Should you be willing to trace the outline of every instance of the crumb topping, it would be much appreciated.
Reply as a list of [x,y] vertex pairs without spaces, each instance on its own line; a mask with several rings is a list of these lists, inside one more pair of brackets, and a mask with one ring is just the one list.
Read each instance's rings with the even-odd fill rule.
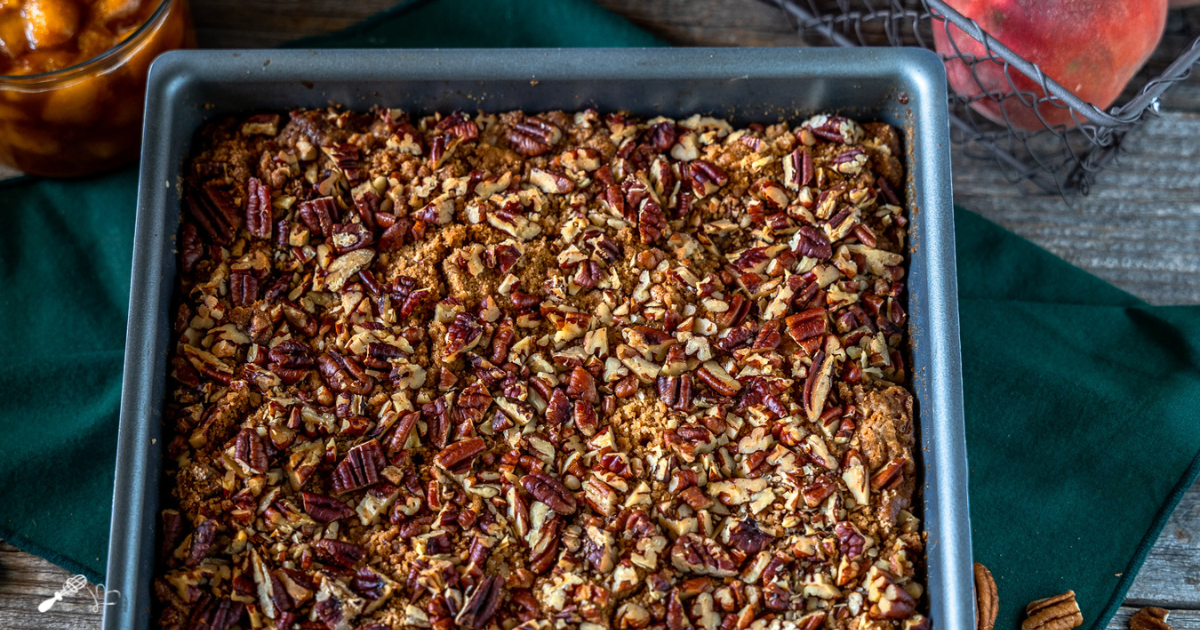
[[891,126],[820,114],[799,123],[739,128],[709,117],[640,119],[625,113],[456,113],[415,118],[395,108],[356,112],[325,108],[217,121],[201,131],[186,169],[169,405],[169,509],[163,511],[157,593],[161,628],[381,629],[386,628],[752,628],[928,630],[921,608],[924,535],[910,508],[916,480],[911,394],[905,389],[905,230],[899,138]]

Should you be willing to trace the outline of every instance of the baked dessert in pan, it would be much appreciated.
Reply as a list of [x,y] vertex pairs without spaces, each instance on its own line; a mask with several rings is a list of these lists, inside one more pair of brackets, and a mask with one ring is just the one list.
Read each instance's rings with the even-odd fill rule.
[[383,108],[364,113],[333,108],[220,120],[202,129],[187,165],[167,427],[170,441],[159,575],[154,584],[163,628],[681,628],[922,629],[924,534],[910,508],[916,483],[912,406],[906,375],[905,230],[899,136],[887,125],[822,114],[790,124],[734,126],[710,117],[644,119],[625,113],[445,113],[421,117]]

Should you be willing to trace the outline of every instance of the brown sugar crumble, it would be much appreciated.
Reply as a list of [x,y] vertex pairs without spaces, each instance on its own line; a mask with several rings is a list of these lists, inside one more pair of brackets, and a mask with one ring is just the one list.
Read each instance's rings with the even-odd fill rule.
[[411,116],[393,108],[361,113],[330,109],[217,121],[201,130],[186,169],[167,427],[167,509],[162,512],[156,592],[160,628],[354,630],[393,628],[618,628],[928,630],[922,607],[923,533],[910,509],[916,478],[911,395],[906,391],[902,177],[898,135],[887,125],[818,114],[800,124],[738,127],[709,117],[643,119],[594,111]]

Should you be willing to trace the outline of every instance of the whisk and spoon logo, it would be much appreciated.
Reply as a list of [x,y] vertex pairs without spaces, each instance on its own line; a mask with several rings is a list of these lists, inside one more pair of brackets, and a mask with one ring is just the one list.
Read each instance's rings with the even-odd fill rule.
[[38,607],[38,611],[44,613],[50,611],[55,604],[82,591],[88,593],[94,601],[88,609],[92,612],[99,612],[101,607],[114,605],[116,601],[107,601],[110,594],[120,597],[119,591],[106,589],[103,584],[96,585],[89,587],[86,577],[82,575],[73,575],[65,581],[62,589],[55,591],[53,596],[43,601]]

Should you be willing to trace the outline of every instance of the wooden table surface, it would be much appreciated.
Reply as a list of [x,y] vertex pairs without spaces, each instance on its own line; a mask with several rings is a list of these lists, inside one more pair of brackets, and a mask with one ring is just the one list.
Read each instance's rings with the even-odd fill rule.
[[[1115,166],[1103,173],[1088,197],[1067,203],[1062,198],[1008,182],[993,161],[954,153],[954,201],[1019,233],[1065,259],[1154,304],[1200,304],[1200,134],[1200,80],[1194,79],[1175,87],[1163,100],[1162,114],[1131,134]],[[362,0],[353,3],[330,0],[190,0],[201,46],[209,47],[270,47],[299,36],[329,32],[349,26],[394,4],[396,0]],[[606,6],[676,45],[801,46],[801,42],[780,11],[753,0],[598,0]],[[1124,628],[1126,617],[1139,607],[1152,604],[1172,610],[1171,622],[1178,630],[1200,630],[1200,484],[1184,497],[1147,559],[1111,629]],[[82,593],[67,599],[45,614],[37,613],[37,604],[61,588],[69,573],[49,563],[0,542],[0,628],[16,630],[37,629],[92,630],[100,627],[100,614],[89,610],[93,599]],[[1188,15],[1200,19],[1199,9]]]

